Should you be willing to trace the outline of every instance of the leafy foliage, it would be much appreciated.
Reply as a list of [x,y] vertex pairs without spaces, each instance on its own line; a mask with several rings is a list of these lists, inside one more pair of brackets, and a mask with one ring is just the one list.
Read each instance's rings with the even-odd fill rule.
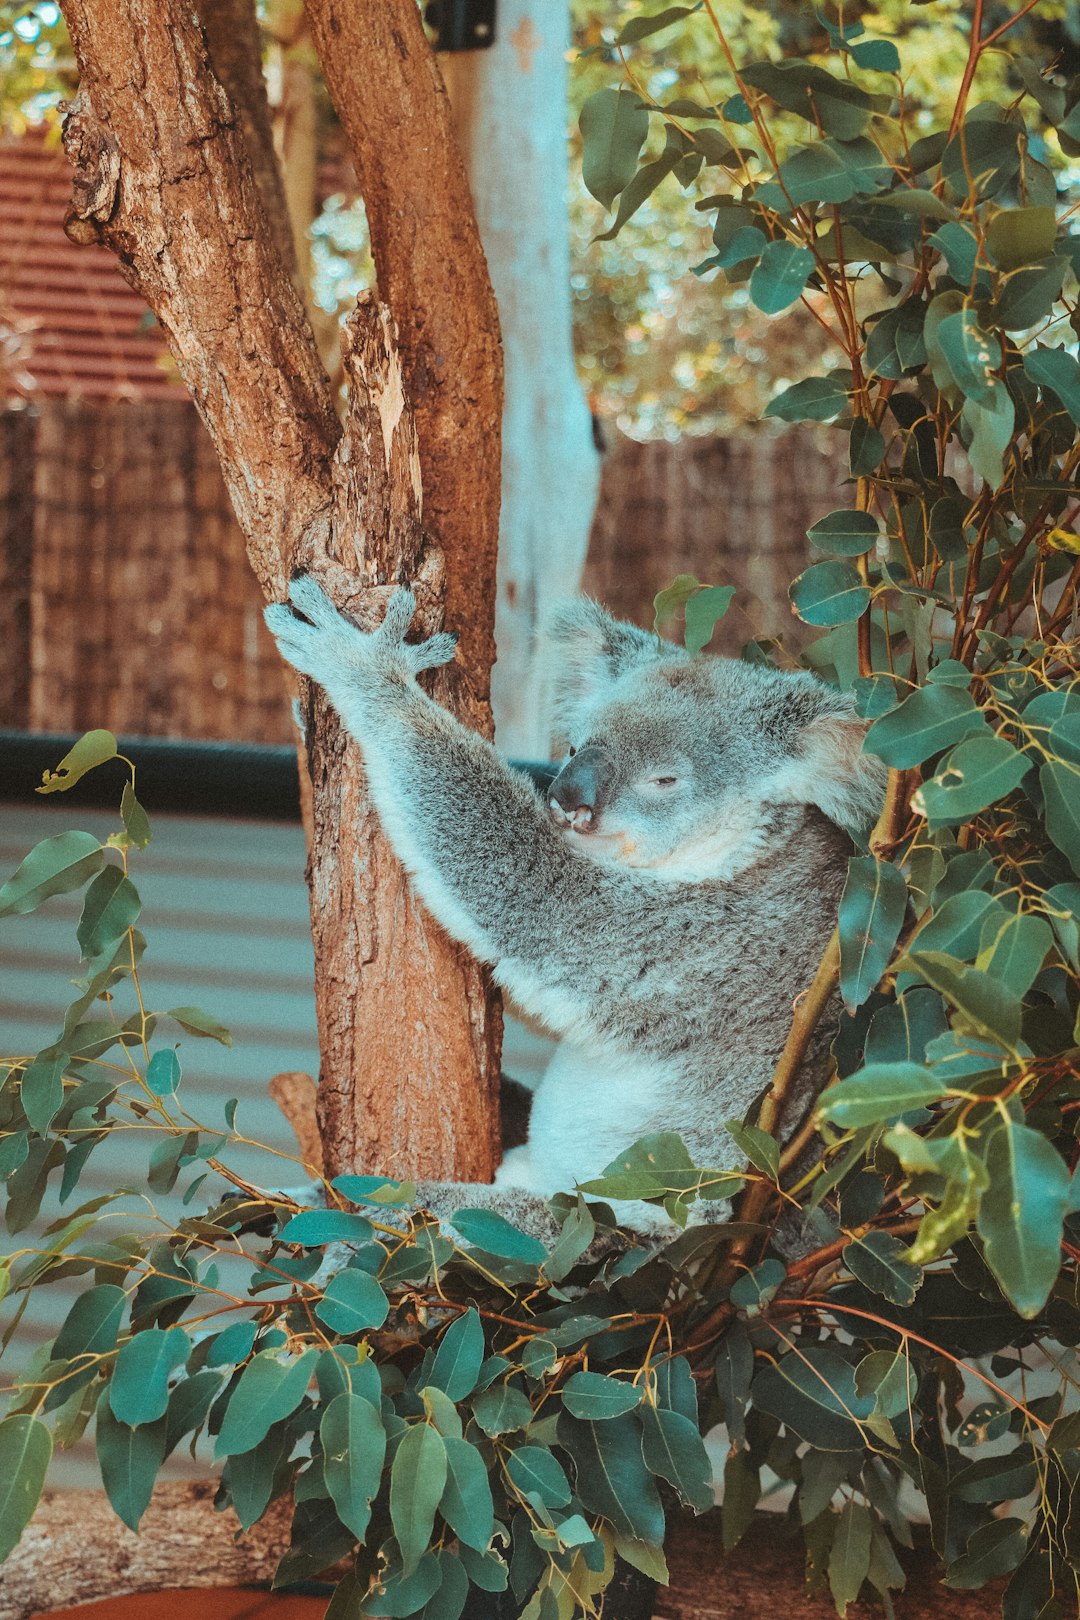
[[[585,121],[588,178],[622,229],[657,171],[716,169],[712,269],[768,313],[802,305],[843,361],[785,386],[771,414],[848,435],[851,498],[811,527],[817,559],[792,587],[796,612],[823,632],[808,650],[811,667],[854,693],[870,748],[890,766],[888,802],[868,848],[853,855],[836,937],[795,1018],[796,1047],[828,1009],[846,1008],[833,1048],[837,1074],[813,1118],[785,1142],[776,1131],[792,1067],[785,1057],[756,1119],[729,1123],[744,1172],[697,1167],[679,1138],[662,1132],[629,1147],[599,1178],[555,1201],[562,1232],[550,1247],[485,1210],[460,1210],[448,1231],[404,1210],[414,1189],[363,1175],[289,1195],[244,1181],[229,1164],[235,1130],[201,1122],[188,1108],[176,1037],[230,1039],[209,1012],[155,1007],[140,983],[139,895],[128,868],[152,833],[130,781],[112,839],[67,832],[36,847],[0,892],[6,919],[81,889],[84,977],[57,1037],[41,1053],[6,1058],[0,1088],[0,1164],[17,1251],[1,1274],[14,1299],[74,1275],[86,1284],[52,1344],[8,1381],[9,1412],[0,1426],[0,1551],[14,1545],[37,1500],[53,1445],[68,1445],[94,1420],[103,1483],[120,1518],[137,1526],[165,1456],[206,1437],[221,1464],[220,1496],[247,1526],[286,1493],[294,1500],[293,1537],[278,1582],[306,1581],[348,1557],[333,1614],[459,1617],[472,1593],[508,1592],[529,1620],[597,1611],[617,1557],[661,1577],[668,1502],[704,1509],[712,1498],[705,1431],[726,1424],[722,1542],[737,1545],[769,1476],[790,1486],[789,1520],[805,1534],[811,1580],[844,1609],[869,1588],[885,1597],[904,1581],[894,1548],[910,1538],[900,1487],[921,1497],[951,1586],[966,1590],[1007,1577],[1006,1614],[1037,1614],[1075,1590],[1074,1486],[1080,1466],[1077,1148],[1080,964],[1080,719],[1075,651],[1080,385],[1073,330],[1078,253],[1044,155],[1080,149],[1080,84],[1060,85],[1017,60],[1018,93],[1007,106],[967,105],[972,84],[1008,18],[971,40],[960,97],[942,129],[914,128],[897,93],[897,47],[851,23],[823,22],[833,58],[738,63],[709,5],[640,16],[624,45],[712,22],[726,79],[692,109],[612,80]],[[184,1188],[187,1213],[171,1227],[124,1230],[121,1191],[35,1227],[47,1186],[67,1205],[94,1147],[117,1127],[144,1147],[150,1192]],[[684,613],[688,646],[701,651],[727,603],[726,588],[683,577],[656,600],[658,625]],[[603,1199],[649,1200],[675,1222],[669,1242],[627,1247]],[[65,792],[110,746],[97,732],[43,786]],[[225,1288],[217,1259],[240,1251],[252,1268],[247,1288]],[[214,1191],[208,1209],[193,1209],[203,1177]]]

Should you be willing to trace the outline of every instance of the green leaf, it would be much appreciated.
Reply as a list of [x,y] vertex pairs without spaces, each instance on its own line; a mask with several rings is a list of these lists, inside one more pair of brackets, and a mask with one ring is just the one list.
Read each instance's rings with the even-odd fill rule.
[[990,1136],[985,1157],[989,1181],[979,1207],[977,1223],[987,1262],[1005,1294],[1023,1318],[1032,1319],[1043,1308],[1060,1270],[1062,1225],[1069,1203],[1069,1170],[1053,1146],[1039,1131],[1008,1118]]
[[620,88],[599,90],[587,98],[583,105],[579,121],[583,139],[582,178],[587,190],[607,209],[617,196],[632,180],[637,166],[637,158],[648,134],[649,116],[641,100],[633,92]]
[[788,387],[770,401],[763,414],[765,418],[775,418],[792,423],[806,420],[827,421],[835,417],[847,407],[851,380],[846,377],[808,377]]
[[11,878],[0,889],[0,917],[30,913],[47,898],[79,888],[104,866],[104,849],[92,834],[79,831],[68,831],[42,841],[27,855]]
[[171,1391],[166,1418],[166,1455],[170,1453],[184,1436],[199,1427],[205,1420],[222,1386],[222,1376],[208,1368],[180,1381]]
[[1025,331],[1043,321],[1051,311],[1061,291],[1069,263],[1064,257],[1052,257],[1041,264],[1015,270],[1006,276],[993,310],[994,323],[1007,331]]
[[567,1506],[571,1499],[571,1491],[563,1469],[550,1451],[542,1447],[529,1445],[512,1452],[507,1461],[507,1473],[514,1484],[523,1494],[536,1494],[547,1508],[559,1508]]
[[666,627],[684,607],[694,593],[701,589],[701,582],[692,574],[677,574],[669,585],[656,594],[653,599],[654,615],[653,630],[659,636]]
[[994,371],[1001,363],[1000,341],[981,327],[974,312],[968,308],[942,319],[936,330],[937,342],[944,356],[953,379],[968,400],[980,400],[989,395],[994,385]]
[[879,466],[885,452],[885,440],[878,428],[864,417],[858,415],[852,423],[849,442],[849,470],[853,478],[870,476]]
[[957,1026],[966,1032],[973,1033],[999,1043],[1011,1052],[1015,1050],[1020,1037],[1022,1010],[1018,999],[1008,994],[1000,983],[973,967],[962,965],[946,953],[912,949],[897,965],[902,969],[911,969],[947,999],[955,1009]]
[[682,6],[670,6],[653,15],[636,17],[627,22],[618,34],[616,43],[623,46],[633,44],[692,15],[700,9],[700,5]]
[[123,1289],[114,1284],[99,1284],[78,1296],[73,1303],[53,1344],[52,1355],[54,1360],[72,1360],[83,1355],[107,1356],[115,1347],[127,1298]]
[[140,849],[147,847],[152,837],[151,827],[148,815],[137,799],[130,783],[125,783],[121,799],[121,814],[128,838],[133,845]]
[[511,1384],[501,1383],[484,1391],[474,1403],[474,1414],[476,1421],[489,1437],[527,1427],[534,1415],[532,1407],[526,1395]]
[[883,1231],[871,1231],[849,1242],[843,1252],[844,1264],[865,1287],[901,1306],[911,1306],[923,1279],[923,1273],[905,1259],[906,1245],[893,1235]]
[[475,1446],[462,1439],[449,1438],[444,1441],[447,1463],[446,1481],[438,1510],[459,1540],[477,1552],[484,1552],[490,1544],[494,1525],[494,1510],[491,1490],[484,1458]]
[[113,950],[138,917],[141,909],[141,902],[135,887],[119,866],[109,863],[101,870],[88,887],[76,937],[84,960],[93,959]]
[[914,808],[926,817],[932,830],[946,825],[963,823],[988,806],[1005,797],[1017,787],[1032,767],[1032,761],[1004,739],[991,733],[962,741],[940,762],[933,776],[923,783],[913,797]]
[[151,1057],[147,1066],[146,1081],[148,1088],[157,1096],[172,1095],[177,1089],[181,1079],[181,1066],[175,1051],[170,1048],[156,1051]]
[[819,1450],[836,1451],[862,1450],[866,1438],[859,1425],[872,1415],[873,1400],[857,1395],[852,1366],[830,1348],[810,1345],[784,1355],[777,1363],[760,1368],[750,1389],[754,1405],[783,1422],[787,1428]]
[[20,1096],[27,1123],[40,1136],[46,1135],[64,1100],[63,1074],[68,1060],[66,1054],[61,1053],[57,1058],[41,1054],[31,1062],[23,1073],[20,1089]]
[[849,1498],[840,1513],[829,1558],[828,1572],[830,1589],[839,1614],[846,1614],[848,1606],[857,1599],[870,1566],[872,1520],[870,1510],[864,1503]]
[[103,1392],[96,1411],[96,1451],[103,1485],[114,1510],[130,1530],[136,1531],[151,1497],[155,1481],[165,1455],[166,1420],[134,1427],[118,1422],[109,1406],[107,1390]]
[[1045,258],[1053,252],[1057,229],[1056,210],[1048,206],[1010,208],[999,210],[990,221],[986,234],[987,245],[997,264],[1006,272]]
[[799,298],[816,263],[810,251],[784,239],[767,243],[750,278],[750,295],[753,302],[762,313],[769,315],[780,313]]
[[730,1325],[718,1347],[715,1368],[715,1376],[720,1409],[720,1418],[727,1426],[729,1437],[733,1445],[740,1445],[745,1436],[745,1409],[748,1399],[754,1363],[754,1352],[745,1323],[737,1320]]
[[576,1478],[576,1494],[586,1510],[606,1516],[617,1533],[660,1547],[664,1534],[664,1514],[654,1480],[644,1463],[640,1425],[632,1413],[598,1423],[579,1420],[564,1410],[558,1421],[557,1438],[574,1463]]
[[845,1003],[851,1011],[862,1005],[877,984],[890,960],[904,921],[907,904],[907,890],[903,874],[898,867],[869,856],[851,858],[839,910],[840,958],[840,984]]
[[975,967],[1006,987],[1011,995],[1023,999],[1041,971],[1047,955],[1054,943],[1053,931],[1044,918],[1030,914],[1008,914],[1002,921],[992,914],[984,922]]
[[852,1129],[894,1118],[912,1109],[939,1101],[945,1094],[945,1086],[930,1070],[919,1064],[900,1062],[867,1065],[855,1074],[830,1087],[823,1093],[820,1103],[820,1116],[841,1128]]
[[186,1360],[191,1345],[187,1335],[179,1326],[169,1329],[150,1327],[135,1333],[120,1349],[108,1388],[109,1401],[113,1414],[119,1422],[134,1427],[157,1421],[165,1415],[169,1401],[169,1378],[172,1372]]
[[1001,484],[1004,474],[1004,456],[1011,443],[1015,420],[1014,402],[1004,382],[995,380],[988,395],[980,399],[966,398],[963,408],[963,420],[971,435],[968,458],[974,471],[994,490]]
[[744,1124],[737,1120],[725,1121],[725,1129],[748,1162],[774,1182],[779,1182],[779,1147],[775,1139],[767,1132],[756,1126]]
[[[384,1579],[375,1593],[370,1593],[364,1600],[364,1612],[369,1615],[397,1617],[420,1615],[425,1606],[438,1591],[442,1582],[442,1571],[439,1560],[434,1553],[426,1553],[411,1573],[396,1571]],[[351,1614],[347,1620],[355,1620]]]
[[837,78],[823,70],[797,58],[776,63],[766,62],[753,63],[742,69],[742,78],[754,88],[770,96],[778,105],[816,125],[819,121],[828,135],[846,141],[862,136],[878,101],[848,81]]
[[426,1383],[441,1390],[453,1401],[458,1402],[466,1398],[475,1389],[485,1349],[484,1335],[478,1312],[471,1307],[447,1327],[441,1339],[431,1368],[426,1377]]
[[335,1242],[363,1242],[372,1236],[373,1229],[371,1223],[366,1217],[350,1212],[329,1209],[301,1211],[287,1222],[280,1235],[282,1241],[307,1246],[320,1246]]
[[117,753],[117,740],[109,730],[99,729],[85,733],[64,757],[53,773],[47,770],[43,773],[43,783],[34,791],[44,794],[67,790],[73,786],[90,770],[115,757]]
[[606,1420],[618,1417],[638,1406],[641,1400],[640,1388],[601,1374],[583,1371],[575,1374],[569,1379],[563,1389],[564,1404],[574,1417],[593,1420]]
[[841,509],[830,513],[815,523],[807,532],[809,540],[819,550],[833,552],[846,556],[857,556],[865,553],[875,545],[881,533],[879,520],[870,513]]
[[694,593],[686,603],[684,625],[684,643],[687,651],[692,656],[699,654],[708,644],[712,638],[716,624],[726,613],[735,594],[735,586],[706,586]]
[[1024,126],[1004,120],[996,107],[993,117],[979,117],[980,109],[976,108],[968,116],[963,126],[950,141],[942,157],[942,173],[955,195],[962,198],[970,195],[972,189],[984,198],[992,196],[1018,175],[1020,167],[1019,138]]
[[346,1336],[380,1328],[386,1320],[389,1310],[389,1301],[375,1278],[361,1268],[349,1267],[335,1275],[327,1285],[322,1299],[315,1304],[315,1314],[336,1333]]
[[370,1523],[371,1503],[379,1489],[386,1448],[386,1437],[380,1412],[367,1400],[357,1394],[342,1392],[332,1400],[323,1413],[320,1424],[325,1482],[341,1522],[362,1542]]
[[896,45],[892,41],[878,39],[857,43],[849,48],[849,53],[859,67],[870,70],[895,74],[900,73],[901,61]]
[[212,1039],[226,1047],[231,1047],[233,1043],[230,1032],[217,1020],[199,1008],[185,1006],[167,1010],[166,1016],[173,1018],[189,1034]]
[[731,1302],[749,1315],[758,1315],[775,1296],[785,1277],[785,1269],[783,1263],[771,1257],[760,1262],[737,1278],[731,1286],[730,1295]]
[[790,586],[789,595],[798,615],[805,623],[824,627],[845,624],[858,619],[868,607],[871,599],[870,592],[854,566],[849,562],[831,561],[813,565],[797,577]]
[[[962,1555],[950,1562],[944,1583],[952,1590],[978,1590],[989,1582],[1015,1569],[1022,1561],[1030,1546],[1028,1527],[1021,1519],[1010,1517],[985,1523],[972,1534]],[[1033,1605],[1026,1613],[1053,1613],[1052,1606],[1043,1605],[1040,1599],[1037,1610]]]
[[538,1239],[521,1231],[500,1215],[491,1210],[465,1208],[457,1211],[450,1217],[450,1223],[471,1245],[504,1258],[520,1260],[527,1263],[541,1265],[547,1256],[547,1250]]
[[930,685],[914,691],[896,708],[874,722],[867,733],[864,748],[895,768],[905,769],[921,763],[966,735],[985,730],[985,718],[968,691],[949,685]]
[[1060,348],[1051,349],[1039,347],[1024,356],[1024,368],[1026,375],[1043,389],[1050,389],[1056,395],[1075,424],[1080,425],[1080,365],[1075,356]]
[[712,1466],[697,1426],[678,1412],[645,1405],[641,1407],[642,1447],[645,1463],[651,1473],[664,1479],[678,1490],[683,1499],[699,1513],[714,1506],[712,1483]]
[[1066,856],[1076,873],[1080,876],[1080,774],[1075,767],[1061,760],[1047,760],[1040,769],[1039,778],[1045,805],[1046,830],[1053,843]]
[[415,1570],[430,1541],[436,1512],[446,1484],[448,1471],[446,1444],[440,1434],[426,1423],[415,1423],[407,1429],[399,1444],[392,1464],[389,1505],[391,1519],[401,1555],[403,1570],[407,1577]]
[[258,1352],[245,1367],[228,1403],[215,1446],[215,1456],[220,1457],[245,1452],[259,1444],[273,1425],[291,1414],[303,1399],[314,1372],[319,1352],[311,1348],[294,1360],[279,1361],[277,1350],[267,1349]]
[[607,230],[599,233],[594,237],[595,241],[612,241],[669,173],[675,170],[684,155],[678,146],[669,146],[659,158],[639,168],[633,178],[621,193],[615,220]]
[[52,1436],[47,1426],[36,1417],[26,1414],[15,1414],[0,1421],[0,1563],[5,1560],[17,1544],[39,1501],[52,1454]]

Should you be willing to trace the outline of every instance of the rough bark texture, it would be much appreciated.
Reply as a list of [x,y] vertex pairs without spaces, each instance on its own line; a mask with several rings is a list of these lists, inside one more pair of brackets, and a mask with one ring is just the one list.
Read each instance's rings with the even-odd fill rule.
[[[5,1568],[0,1590],[0,1620],[25,1620],[37,1612],[125,1593],[184,1587],[212,1587],[268,1580],[288,1541],[288,1511],[281,1503],[270,1508],[267,1518],[234,1543],[236,1520],[231,1510],[219,1515],[212,1506],[212,1485],[159,1486],[136,1537],[119,1523],[103,1498],[83,1492],[49,1492]],[[827,1592],[812,1599],[804,1596],[804,1555],[800,1536],[790,1537],[777,1515],[759,1514],[735,1553],[724,1555],[719,1514],[711,1513],[695,1519],[686,1514],[673,1521],[666,1548],[671,1584],[657,1592],[654,1620],[775,1620],[829,1620],[837,1612]],[[897,1620],[987,1620],[999,1611],[1002,1581],[975,1592],[952,1592],[941,1585],[941,1566],[924,1533],[919,1535],[914,1553],[904,1554],[909,1586],[893,1598]],[[881,1620],[881,1605],[864,1601],[848,1607],[848,1620]]]
[[236,111],[254,177],[278,252],[302,294],[304,287],[284,185],[275,150],[270,109],[262,68],[262,47],[254,0],[198,0],[197,10],[203,25],[215,74],[227,92]]
[[[81,239],[105,241],[161,320],[186,380],[213,438],[256,575],[267,596],[280,597],[295,565],[321,566],[339,602],[350,597],[342,562],[367,585],[410,576],[419,558],[418,485],[411,513],[393,504],[384,433],[412,431],[388,327],[369,314],[370,368],[355,371],[355,387],[370,374],[385,413],[358,400],[335,463],[341,429],[301,303],[272,238],[230,102],[212,72],[201,29],[181,0],[133,0],[121,18],[111,0],[63,0],[81,75],[80,94],[65,124],[65,144],[76,170],[70,230]],[[385,1169],[441,1178],[484,1180],[491,1176],[497,1132],[498,1010],[478,969],[443,938],[416,906],[366,807],[358,764],[318,692],[305,694],[307,749],[316,806],[310,869],[325,1120],[333,1169]],[[474,686],[487,689],[493,566],[485,573],[464,541],[470,514],[495,498],[498,470],[485,481],[479,442],[452,468],[446,455],[459,405],[466,443],[478,432],[459,390],[499,397],[497,326],[480,341],[488,306],[469,282],[455,284],[458,306],[442,304],[441,351],[430,360],[424,419],[437,451],[427,469],[447,520],[440,535],[451,579],[470,581],[454,619],[471,634]],[[386,139],[387,123],[415,79],[422,89],[407,138],[394,136],[397,151],[433,139],[423,122],[438,75],[421,32],[418,51],[402,65],[392,37],[382,41],[393,61],[369,73],[362,141]],[[463,179],[424,220],[425,241],[441,260],[440,293],[452,281],[455,252],[483,263],[474,224],[452,211],[465,195]],[[406,244],[392,228],[382,256],[392,268]],[[464,693],[457,712],[483,724],[487,712]],[[421,282],[414,291],[421,323],[429,288]],[[477,480],[478,497],[470,499],[462,466]],[[435,360],[453,380],[441,394]],[[499,445],[497,414],[487,462]],[[476,423],[488,420],[481,398]]]
[[[486,1181],[498,1157],[498,1065],[482,1066],[486,1047],[471,1016],[484,1014],[486,976],[476,962],[433,923],[416,900],[367,801],[360,753],[323,706],[309,723],[315,830],[310,875],[323,1069],[319,1093],[319,1113],[327,1175],[333,1176],[363,1166],[403,1176],[443,1177],[451,1143],[456,1179]],[[371,622],[372,589],[402,577],[413,582],[419,602],[417,630],[427,635],[443,623],[443,556],[429,544],[421,525],[421,457],[386,307],[363,302],[347,325],[343,352],[350,388],[345,437],[335,467],[335,560],[368,590],[345,600],[363,626]],[[468,723],[479,724],[485,712],[460,681],[453,706]],[[405,1000],[412,1018],[386,1018],[386,1008]],[[440,995],[437,986],[465,984],[464,998]],[[444,702],[452,693],[453,670],[435,688]],[[473,1080],[475,1057],[481,1060],[479,1090]],[[416,963],[424,963],[423,982],[417,986]],[[351,858],[340,858],[347,837]]]
[[492,692],[497,738],[504,752],[523,758],[546,758],[550,739],[536,632],[552,602],[579,589],[600,479],[600,458],[594,444],[590,414],[577,377],[573,350],[568,206],[567,76],[571,39],[568,7],[545,0],[499,0],[495,46],[442,59],[459,143],[467,163],[481,235],[498,301],[506,368],[496,635],[499,652]]
[[416,417],[425,501],[425,523],[446,554],[446,611],[448,622],[462,634],[459,657],[479,700],[487,703],[492,659],[499,493],[502,368],[496,306],[470,200],[464,167],[454,139],[449,103],[414,0],[304,0],[329,92],[351,145],[367,213],[380,295],[397,321],[406,393]]
[[117,1518],[103,1493],[47,1491],[16,1549],[4,1565],[0,1581],[0,1620],[22,1620],[35,1614],[121,1594],[166,1590],[173,1587],[210,1587],[269,1580],[288,1545],[291,1503],[275,1503],[259,1523],[237,1541],[238,1521],[232,1510],[214,1510],[215,1483],[161,1485],[156,1489],[136,1536]]

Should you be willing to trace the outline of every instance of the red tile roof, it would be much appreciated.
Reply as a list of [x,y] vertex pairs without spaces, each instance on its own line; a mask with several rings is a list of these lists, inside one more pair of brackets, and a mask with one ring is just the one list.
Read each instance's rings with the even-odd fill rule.
[[122,277],[114,257],[105,248],[76,246],[64,235],[63,220],[71,195],[71,171],[62,151],[35,135],[0,143],[0,397],[27,400],[36,398],[159,399],[184,397],[185,391],[169,359],[167,347],[144,302]]

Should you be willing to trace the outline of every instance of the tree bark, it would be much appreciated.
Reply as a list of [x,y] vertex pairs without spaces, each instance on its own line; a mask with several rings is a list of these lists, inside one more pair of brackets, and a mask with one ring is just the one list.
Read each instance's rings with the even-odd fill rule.
[[570,46],[569,8],[564,0],[500,0],[495,46],[443,57],[458,143],[465,156],[480,231],[498,301],[506,368],[496,633],[499,655],[492,677],[497,739],[505,753],[527,758],[548,758],[547,702],[535,634],[551,602],[579,590],[600,479],[600,457],[594,444],[590,414],[577,377],[573,348],[568,208],[567,56]]
[[275,150],[270,108],[262,68],[262,52],[259,25],[253,0],[198,0],[198,12],[204,27],[213,70],[233,102],[259,194],[281,259],[303,297],[306,284],[296,247],[283,178]]
[[[261,1522],[235,1542],[236,1521],[232,1511],[215,1512],[212,1484],[158,1486],[136,1537],[116,1520],[104,1498],[85,1492],[48,1492],[20,1543],[5,1565],[0,1583],[0,1620],[23,1620],[42,1611],[128,1593],[268,1581],[288,1542],[288,1507],[275,1503]],[[683,1513],[672,1520],[665,1549],[671,1584],[657,1591],[655,1620],[771,1620],[779,1612],[788,1620],[833,1620],[836,1611],[827,1591],[811,1599],[804,1595],[804,1552],[800,1536],[787,1534],[779,1514],[759,1513],[736,1551],[725,1555],[718,1513],[695,1518]],[[924,1533],[917,1533],[915,1552],[902,1554],[909,1585],[892,1599],[897,1620],[983,1620],[999,1612],[1002,1580],[975,1592],[951,1591],[941,1584],[941,1566]],[[848,1608],[848,1620],[880,1620],[881,1604],[866,1600]]]
[[492,665],[503,377],[497,308],[476,225],[463,163],[454,138],[448,99],[415,0],[304,0],[328,90],[350,144],[367,213],[380,296],[397,321],[406,395],[416,416],[427,526],[445,552],[447,620],[461,635],[459,656],[479,703],[487,705]]
[[269,1582],[289,1542],[291,1501],[274,1503],[258,1523],[238,1539],[239,1523],[231,1508],[221,1513],[214,1508],[216,1482],[159,1484],[135,1535],[117,1518],[104,1493],[81,1491],[46,1491],[26,1531],[0,1572],[0,1620],[24,1620],[31,1615],[132,1593],[162,1591],[177,1587],[211,1588],[250,1582]]
[[[403,1177],[445,1178],[451,1143],[456,1180],[486,1181],[498,1159],[498,1065],[490,1063],[472,1085],[475,1032],[468,1013],[485,1009],[486,975],[473,958],[433,924],[416,900],[368,802],[359,752],[324,705],[315,705],[308,734],[313,768],[315,836],[310,875],[322,1050],[335,1056],[324,1063],[318,1098],[326,1173],[332,1177],[363,1165]],[[418,597],[417,630],[428,635],[442,624],[446,585],[442,553],[428,541],[420,523],[422,503],[419,447],[388,311],[363,299],[347,325],[343,348],[350,397],[342,449],[335,462],[334,557],[368,591],[343,601],[363,626],[373,625],[371,588],[399,578],[412,581]],[[484,712],[452,670],[435,677],[435,692],[469,723],[481,722]],[[464,984],[465,998],[442,996],[439,986]],[[389,1020],[385,1009],[398,1004],[399,1016]]]
[[[228,98],[213,75],[201,29],[181,0],[133,0],[121,20],[110,0],[63,0],[82,76],[79,96],[65,123],[65,144],[76,170],[70,231],[78,239],[105,242],[157,314],[214,441],[255,572],[267,597],[281,597],[293,567],[322,565],[340,603],[348,596],[342,563],[366,586],[407,577],[420,562],[419,492],[409,456],[413,510],[395,507],[388,493],[395,461],[384,456],[384,428],[395,445],[412,429],[387,326],[368,312],[375,348],[363,348],[353,372],[354,392],[370,379],[379,402],[355,399],[345,439],[301,303],[274,243]],[[308,757],[317,809],[310,869],[327,1161],[335,1171],[364,1168],[450,1179],[489,1180],[497,1141],[498,1012],[481,971],[449,942],[416,905],[368,810],[357,758],[319,692],[306,697]],[[462,517],[493,494],[481,481],[474,501],[455,467],[442,494],[453,540],[442,534],[448,580],[467,573],[478,593],[458,602],[478,663],[466,668],[474,689],[487,687],[490,640],[471,621],[490,622],[491,587],[481,590],[475,555],[465,547]],[[460,287],[466,338],[453,344],[452,309],[441,305],[446,365],[459,361],[468,387],[492,378],[467,364],[480,320]],[[437,211],[424,226],[448,258],[468,233],[467,217],[441,231]],[[425,398],[429,428],[438,428],[445,399],[464,408],[457,371],[442,397],[433,383]],[[487,713],[465,680],[458,683],[456,712],[482,727]],[[414,58],[411,71],[430,90],[436,69]],[[392,88],[372,72],[368,107]],[[483,356],[498,358],[498,338],[490,334]],[[438,590],[428,590],[428,613],[439,613]],[[433,580],[439,566],[432,551],[426,567]],[[443,463],[429,457],[435,481]]]

